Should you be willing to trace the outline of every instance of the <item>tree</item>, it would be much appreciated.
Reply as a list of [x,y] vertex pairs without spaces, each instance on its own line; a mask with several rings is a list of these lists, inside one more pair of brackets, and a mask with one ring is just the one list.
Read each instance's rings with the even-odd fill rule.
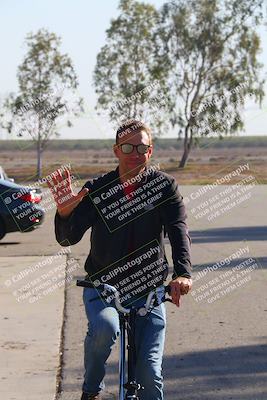
[[161,75],[167,77],[164,86],[170,98],[169,105],[170,121],[173,128],[183,129],[184,143],[184,151],[179,167],[183,168],[186,164],[192,146],[199,136],[214,134],[221,138],[225,135],[237,132],[243,128],[242,112],[246,99],[251,98],[261,105],[264,94],[263,87],[263,81],[260,77],[261,65],[256,58],[260,52],[260,39],[256,32],[256,27],[262,19],[262,0],[177,0],[165,3],[161,10],[161,21],[155,38],[154,57],[162,71]]
[[27,35],[26,40],[28,51],[22,63],[18,69],[18,75],[19,94],[12,93],[4,100],[0,117],[0,123],[2,127],[8,130],[8,132],[18,137],[30,137],[35,142],[37,153],[37,177],[40,178],[42,169],[41,161],[41,157],[47,143],[53,136],[59,136],[58,128],[63,125],[72,126],[71,118],[80,114],[83,110],[83,100],[77,96],[75,91],[78,85],[77,77],[70,57],[66,54],[62,54],[59,49],[61,42],[60,38],[44,29],[39,29],[36,34],[31,33]]
[[132,0],[121,0],[119,6],[121,13],[118,18],[112,20],[110,27],[106,32],[106,43],[99,52],[94,73],[94,83],[98,97],[96,109],[101,109],[106,112],[107,117],[118,125],[124,120],[130,118],[141,119],[156,129],[159,134],[164,127],[166,102],[160,87],[161,75],[161,69],[155,68],[155,64],[151,50],[154,44],[154,37],[159,19],[159,14],[153,6]]

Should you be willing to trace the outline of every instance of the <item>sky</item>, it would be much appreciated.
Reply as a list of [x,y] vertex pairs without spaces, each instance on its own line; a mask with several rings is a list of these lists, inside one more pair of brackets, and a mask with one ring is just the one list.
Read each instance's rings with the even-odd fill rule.
[[[27,33],[36,31],[41,28],[46,28],[62,37],[61,52],[66,52],[72,58],[79,82],[79,94],[84,97],[90,114],[76,121],[72,128],[60,128],[60,138],[69,139],[110,138],[114,137],[114,133],[107,121],[103,121],[98,118],[94,110],[96,102],[96,96],[94,90],[92,77],[97,54],[105,43],[105,32],[109,27],[111,19],[117,17],[119,13],[118,6],[119,0],[0,0],[0,51],[1,57],[0,94],[2,98],[10,92],[16,92],[18,88],[16,75],[18,66],[22,61],[26,52],[25,39]],[[242,135],[267,135],[266,125],[267,115],[267,102],[265,97],[261,110],[258,105],[247,103],[244,115],[245,121],[245,130]],[[266,75],[267,67],[267,26],[262,26],[259,31],[262,43],[262,52],[259,59],[264,65],[263,71]],[[159,8],[166,0],[144,0],[145,3],[150,3]],[[177,132],[168,131],[163,137],[177,137]],[[6,132],[0,130],[0,139],[10,138]],[[265,89],[267,95],[267,83]]]

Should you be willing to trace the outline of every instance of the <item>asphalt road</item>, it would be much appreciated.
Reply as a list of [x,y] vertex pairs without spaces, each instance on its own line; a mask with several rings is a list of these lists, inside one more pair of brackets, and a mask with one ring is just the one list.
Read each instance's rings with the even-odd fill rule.
[[[257,185],[244,191],[243,201],[237,194],[238,201],[218,204],[229,195],[223,191],[230,187],[218,187],[211,192],[203,194],[195,200],[200,186],[185,186],[180,189],[187,203],[188,224],[192,240],[192,261],[194,268],[194,291],[189,295],[183,297],[182,305],[179,309],[171,304],[167,304],[167,332],[163,370],[166,400],[267,400],[267,293],[266,289],[267,273],[267,217],[266,208],[267,186]],[[82,290],[70,284],[66,291],[66,304],[64,324],[64,346],[60,400],[79,400],[83,375],[83,342],[86,331],[86,321],[82,303]],[[47,215],[44,225],[36,231],[26,234],[15,233],[7,236],[0,244],[1,256],[13,257],[36,255],[53,255],[59,250],[59,245],[55,242],[53,228],[53,210]],[[116,399],[118,376],[118,346],[116,346],[107,366],[106,387],[105,399]],[[76,276],[83,276],[82,266],[89,249],[89,231],[80,243],[72,247],[72,256],[78,260],[81,267]],[[171,265],[171,249],[166,239],[166,249]],[[221,214],[215,214],[216,207],[210,208],[216,201]],[[196,208],[203,203],[203,208]]]

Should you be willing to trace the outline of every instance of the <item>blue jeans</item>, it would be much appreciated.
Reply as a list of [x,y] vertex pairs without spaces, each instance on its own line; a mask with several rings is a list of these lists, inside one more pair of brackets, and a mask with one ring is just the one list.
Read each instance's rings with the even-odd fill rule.
[[[96,289],[90,288],[84,288],[83,295],[83,299],[88,322],[88,330],[84,344],[84,366],[85,368],[84,381],[82,389],[84,393],[94,394],[99,392],[104,389],[105,364],[111,352],[113,346],[120,333],[119,320],[118,313],[113,302],[108,305],[100,298],[91,302],[88,301],[98,295]],[[163,390],[162,363],[165,337],[166,319],[165,303],[162,303],[153,309],[149,315],[143,317],[139,316],[136,317],[136,334],[135,338],[137,357],[136,374],[137,382],[146,388],[139,392],[140,400],[163,400]],[[137,308],[144,304],[146,299],[140,299],[134,303]]]

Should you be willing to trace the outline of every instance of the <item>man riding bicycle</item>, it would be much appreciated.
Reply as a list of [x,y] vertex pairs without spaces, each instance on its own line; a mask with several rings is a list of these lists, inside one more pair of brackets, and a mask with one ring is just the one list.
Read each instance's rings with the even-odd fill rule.
[[[146,297],[152,283],[160,287],[168,275],[167,262],[163,242],[163,234],[167,233],[171,246],[174,270],[170,284],[172,301],[180,307],[180,296],[188,293],[192,286],[191,273],[190,248],[191,241],[186,223],[185,207],[175,179],[171,176],[157,169],[147,166],[153,150],[151,131],[143,122],[131,120],[122,125],[116,132],[116,143],[112,148],[120,164],[115,170],[87,182],[77,196],[72,191],[69,171],[62,175],[59,170],[50,184],[50,188],[55,198],[57,209],[55,220],[56,239],[63,246],[73,245],[80,241],[87,229],[91,228],[91,248],[85,264],[88,279],[93,282],[112,284],[124,293],[125,302],[139,306],[145,303]],[[112,304],[105,303],[94,288],[84,288],[83,299],[88,320],[88,330],[84,345],[84,362],[85,372],[81,400],[96,400],[101,398],[100,394],[104,387],[105,365],[114,344],[119,334],[119,320],[118,313]],[[163,400],[163,391],[162,362],[165,336],[166,314],[164,303],[160,303],[145,317],[136,317],[136,344],[137,356],[136,373],[138,380],[144,388],[140,393],[140,400]],[[57,194],[57,187],[59,183],[65,190]]]

